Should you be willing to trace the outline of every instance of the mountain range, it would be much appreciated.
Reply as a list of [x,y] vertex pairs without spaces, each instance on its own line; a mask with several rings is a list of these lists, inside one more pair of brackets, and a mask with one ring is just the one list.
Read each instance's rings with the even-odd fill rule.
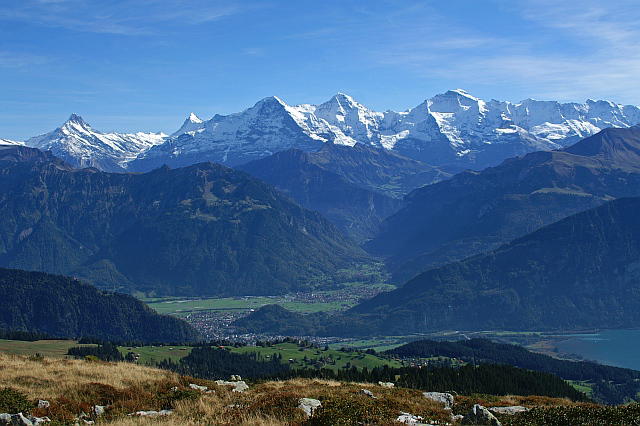
[[319,151],[310,153],[295,149],[280,152],[265,158],[235,167],[271,184],[306,208],[318,211],[335,224],[348,235],[358,241],[367,240],[375,234],[381,221],[397,211],[403,204],[402,197],[413,189],[448,177],[447,173],[418,161],[410,159],[386,150],[381,150],[362,144],[358,144],[352,147],[325,143]]
[[160,133],[140,133],[131,134],[105,133],[95,130],[78,115],[72,114],[68,120],[60,127],[48,133],[28,139],[25,143],[28,146],[51,152],[74,167],[93,167],[107,171],[124,171],[128,162],[136,158],[139,154],[164,141],[167,135]]
[[396,290],[381,294],[353,308],[350,314],[361,314],[374,318],[379,334],[391,335],[447,329],[476,330],[480,329],[507,330],[614,328],[636,327],[640,320],[640,226],[640,198],[622,198],[571,216],[509,243],[493,251],[426,271]]
[[635,328],[640,320],[640,262],[640,221],[638,217],[640,198],[622,198],[574,215],[547,226],[489,252],[425,271],[397,289],[364,301],[344,313],[304,315],[288,311],[277,305],[265,306],[234,323],[243,332],[329,336],[392,336],[448,330],[572,330],[602,328]]
[[468,168],[476,170],[499,164],[504,159],[534,151],[559,149],[608,127],[627,127],[640,123],[640,108],[606,101],[587,101],[583,104],[528,99],[517,103],[493,100],[485,101],[458,89],[433,96],[415,107],[402,112],[375,112],[345,94],[339,93],[320,105],[289,105],[277,97],[264,98],[245,111],[227,115],[217,115],[206,121],[191,113],[179,130],[169,136],[159,133],[139,133],[131,134],[105,133],[95,130],[75,114],[57,130],[25,141],[27,145],[47,150],[75,166],[93,166],[105,171],[148,171],[166,164],[172,167],[181,167],[204,161],[211,161],[235,166],[293,148],[305,151],[317,151],[325,143],[352,146],[362,144],[391,151],[450,172],[458,172]]
[[315,288],[320,276],[330,283],[332,274],[354,262],[367,259],[366,255],[320,214],[303,209],[270,186],[242,172],[212,163],[202,163],[179,169],[162,168],[143,174],[101,172],[95,168],[75,169],[49,152],[21,146],[1,146],[0,152],[0,266],[68,275],[84,279],[103,288],[131,292],[139,291],[147,294],[206,295],[274,294]]
[[468,171],[456,175],[450,179],[417,189],[405,198],[405,207],[382,223],[378,235],[366,246],[371,252],[389,257],[398,281],[402,282],[427,269],[492,249],[570,215],[602,204],[615,198],[640,196],[640,126],[624,129],[606,129],[565,149],[530,153],[524,156],[507,160],[501,165],[478,172]]

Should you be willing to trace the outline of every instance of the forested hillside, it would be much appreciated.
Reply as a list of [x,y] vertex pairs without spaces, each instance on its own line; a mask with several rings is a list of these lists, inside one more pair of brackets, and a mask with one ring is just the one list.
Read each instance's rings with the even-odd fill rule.
[[388,257],[398,281],[405,281],[428,269],[496,248],[503,244],[571,215],[600,205],[615,198],[640,196],[640,126],[622,129],[606,129],[563,150],[536,152],[504,161],[501,165],[480,171],[466,171],[444,181],[415,190],[406,197],[407,206],[382,223],[380,232],[368,246],[370,250]]
[[198,336],[194,329],[183,321],[176,318],[157,314],[141,302],[128,295],[103,292],[74,278],[38,272],[31,272],[0,268],[0,299],[4,305],[0,312],[0,329],[42,333],[52,337],[62,337],[69,338],[90,337],[118,341],[157,342],[181,342],[197,340]]
[[366,316],[374,327],[377,333],[395,335],[444,329],[460,329],[467,330],[490,329],[522,330],[636,327],[640,322],[640,271],[637,266],[640,255],[640,198],[628,198],[613,201],[597,208],[574,215],[507,244],[496,250],[425,272],[396,290],[381,294],[354,307],[348,314]]
[[546,355],[530,351],[521,346],[494,342],[486,339],[470,339],[472,340],[448,341],[418,340],[390,350],[386,354],[402,358],[422,358],[441,357],[456,358],[474,364],[487,363],[509,365],[529,370],[550,373],[567,380],[589,383],[593,390],[593,397],[608,404],[623,403],[635,398],[636,394],[640,391],[640,371],[604,365],[586,361],[574,361],[557,359]]
[[305,210],[268,185],[242,172],[211,163],[204,163],[173,170],[165,167],[145,174],[121,174],[100,172],[95,169],[75,170],[49,154],[25,147],[0,148],[0,217],[0,266],[72,275],[89,281],[103,288],[150,294],[198,295],[276,294],[313,288],[331,282],[331,276],[336,270],[367,259],[366,255],[318,213]]

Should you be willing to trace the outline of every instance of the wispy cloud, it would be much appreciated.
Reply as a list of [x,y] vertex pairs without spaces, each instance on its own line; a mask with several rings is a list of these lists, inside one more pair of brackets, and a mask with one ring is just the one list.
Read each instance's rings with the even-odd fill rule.
[[462,28],[451,24],[446,17],[436,16],[421,28],[417,25],[406,25],[388,40],[383,40],[376,45],[375,55],[369,59],[389,67],[406,67],[426,79],[455,79],[460,85],[493,87],[497,84],[507,85],[533,97],[583,101],[585,97],[613,98],[630,103],[640,103],[640,87],[636,84],[640,69],[640,50],[637,45],[640,38],[640,8],[636,0],[612,0],[604,7],[601,2],[593,0],[569,0],[561,2],[554,0],[520,0],[511,8],[514,14],[537,28],[535,36],[529,39],[515,35],[498,35],[490,29]]
[[0,20],[26,22],[50,27],[63,28],[74,31],[126,35],[147,35],[157,33],[161,27],[165,31],[167,25],[183,26],[188,25],[197,25],[217,20],[238,13],[246,7],[230,1],[184,0],[121,0],[101,1],[79,0],[22,0],[18,2],[13,2],[0,5]]

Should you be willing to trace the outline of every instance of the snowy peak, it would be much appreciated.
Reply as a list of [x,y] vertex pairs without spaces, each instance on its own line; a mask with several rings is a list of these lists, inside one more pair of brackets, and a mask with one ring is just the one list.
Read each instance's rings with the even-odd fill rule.
[[170,136],[175,137],[183,134],[191,132],[196,132],[202,130],[204,127],[204,121],[198,117],[195,113],[191,112],[185,120],[180,128]]
[[84,120],[80,115],[74,113],[73,112],[65,123],[66,124],[75,124],[83,126],[90,127]]
[[178,167],[208,160],[232,165],[240,164],[292,148],[310,151],[319,149],[322,143],[351,146],[362,144],[393,151],[432,165],[451,167],[451,172],[467,168],[479,169],[500,163],[504,159],[533,151],[563,148],[609,127],[626,128],[640,123],[640,108],[633,106],[624,106],[612,102],[588,100],[584,103],[566,103],[528,99],[517,103],[495,100],[485,101],[462,89],[454,89],[433,96],[414,108],[401,112],[371,110],[347,94],[339,92],[320,105],[289,105],[277,96],[266,97],[243,111],[227,115],[216,114],[209,120],[203,120],[194,113],[189,114],[180,128],[169,137],[161,134],[138,133],[134,134],[105,133],[95,130],[75,113],[59,128],[48,134],[29,139],[26,144],[51,151],[74,165],[95,165],[108,170],[132,170],[143,171],[166,164]]
[[51,152],[76,167],[95,167],[109,171],[121,171],[125,169],[128,162],[135,158],[142,152],[147,150],[153,146],[163,143],[166,135],[159,133],[146,133],[140,132],[133,134],[105,133],[95,130],[77,114],[72,114],[66,122],[60,127],[51,132],[31,138],[26,141],[26,145],[32,147]]
[[195,113],[191,112],[188,118],[186,119],[190,122],[195,123],[201,123],[204,121],[198,117]]

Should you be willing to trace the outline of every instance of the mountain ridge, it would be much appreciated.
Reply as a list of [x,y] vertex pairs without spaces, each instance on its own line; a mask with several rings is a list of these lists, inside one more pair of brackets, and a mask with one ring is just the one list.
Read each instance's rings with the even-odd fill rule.
[[179,169],[161,168],[145,174],[108,173],[93,169],[74,169],[51,154],[30,147],[0,148],[0,214],[7,219],[0,224],[0,265],[76,276],[104,288],[160,294],[193,295],[275,294],[308,288],[318,276],[329,276],[339,268],[349,266],[352,261],[366,261],[369,257],[317,213],[306,210],[284,197],[272,187],[243,172],[213,163],[202,163]]
[[374,253],[389,257],[397,279],[403,281],[431,267],[462,259],[477,253],[493,249],[500,245],[572,214],[592,208],[615,198],[636,196],[640,195],[640,136],[640,126],[625,129],[606,129],[563,150],[534,152],[521,157],[505,160],[501,165],[480,171],[466,171],[444,181],[416,189],[405,198],[405,207],[382,223],[380,233],[366,247]]
[[379,327],[389,334],[397,332],[421,332],[439,329],[497,329],[520,330],[547,329],[621,328],[634,326],[640,318],[634,308],[640,303],[638,296],[638,266],[637,257],[640,253],[640,221],[637,216],[640,197],[617,199],[595,208],[575,214],[515,240],[489,252],[425,271],[396,290],[379,295],[352,308],[349,313],[373,315]]
[[627,127],[640,123],[640,109],[636,106],[589,100],[582,104],[527,99],[518,103],[497,100],[485,101],[459,89],[438,94],[403,112],[371,110],[348,95],[339,93],[320,105],[301,104],[292,106],[275,96],[264,98],[246,110],[228,115],[217,115],[204,121],[191,112],[179,129],[170,135],[149,133],[123,134],[98,132],[87,126],[64,125],[52,132],[29,139],[27,145],[50,150],[75,166],[94,166],[107,171],[148,171],[164,164],[179,167],[203,161],[220,162],[232,166],[258,159],[289,148],[316,151],[325,143],[353,146],[363,144],[392,151],[456,173],[468,168],[477,170],[498,164],[505,159],[535,151],[561,148],[608,127]]

